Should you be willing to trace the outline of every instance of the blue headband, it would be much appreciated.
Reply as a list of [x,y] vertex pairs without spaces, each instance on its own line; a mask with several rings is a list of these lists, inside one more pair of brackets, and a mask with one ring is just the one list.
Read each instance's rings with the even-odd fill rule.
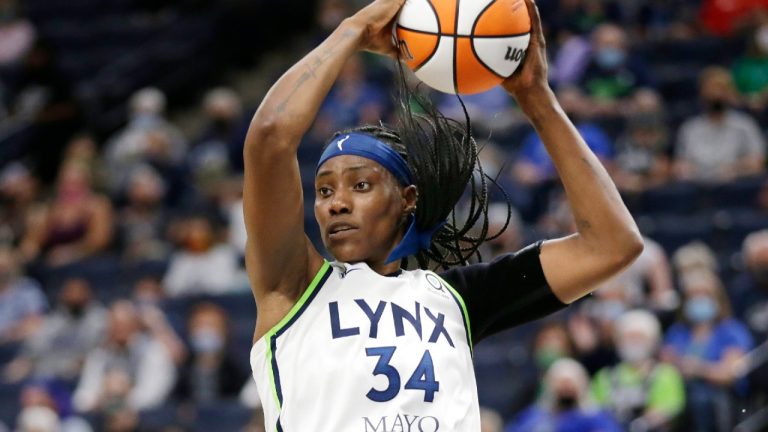
[[[372,136],[360,133],[350,133],[337,136],[331,144],[329,144],[321,156],[316,169],[316,174],[325,162],[334,157],[345,155],[353,155],[363,157],[377,162],[395,176],[400,183],[405,186],[414,184],[411,172],[406,162],[401,155],[387,145]],[[441,223],[429,230],[422,231],[416,227],[416,217],[410,216],[409,225],[401,242],[395,247],[387,258],[386,263],[390,263],[417,253],[423,249],[429,249],[434,233],[440,229],[446,222]]]
[[316,171],[328,160],[334,157],[345,155],[354,155],[363,157],[377,162],[394,175],[399,182],[405,186],[412,185],[414,182],[409,168],[402,156],[390,147],[377,139],[369,135],[358,133],[350,133],[337,136],[331,144],[327,146],[320,158]]

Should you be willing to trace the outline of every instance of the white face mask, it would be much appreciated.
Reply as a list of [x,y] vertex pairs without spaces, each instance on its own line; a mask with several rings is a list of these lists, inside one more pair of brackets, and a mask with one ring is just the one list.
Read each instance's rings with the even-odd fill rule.
[[619,345],[618,350],[618,354],[623,361],[630,363],[637,363],[651,358],[654,350],[652,346],[642,343],[634,343],[632,344]]
[[757,31],[755,35],[755,42],[757,46],[761,51],[763,53],[768,54],[768,24],[760,27]]

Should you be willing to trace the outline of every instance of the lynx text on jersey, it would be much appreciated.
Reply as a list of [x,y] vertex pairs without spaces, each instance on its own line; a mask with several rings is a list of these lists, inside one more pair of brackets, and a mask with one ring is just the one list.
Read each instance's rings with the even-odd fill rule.
[[[377,338],[382,319],[392,325],[396,337],[403,337],[406,333],[406,321],[422,341],[427,337],[427,343],[434,343],[443,342],[455,348],[453,340],[445,326],[445,315],[440,312],[435,312],[415,301],[412,308],[405,308],[395,303],[381,300],[374,308],[361,298],[353,301],[365,316],[369,324],[368,337],[372,339]],[[340,313],[339,303],[335,301],[328,304],[330,317],[331,333],[333,339],[337,339],[354,336],[361,334],[361,327],[357,326],[344,327],[344,320]],[[388,308],[391,313],[385,313]],[[424,315],[428,319],[423,319]]]

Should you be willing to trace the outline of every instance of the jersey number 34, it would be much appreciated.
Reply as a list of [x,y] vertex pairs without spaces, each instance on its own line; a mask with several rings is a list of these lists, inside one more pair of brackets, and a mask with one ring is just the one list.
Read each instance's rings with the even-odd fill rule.
[[[386,388],[382,390],[371,388],[366,395],[371,400],[377,402],[386,402],[395,398],[400,391],[401,381],[401,376],[397,369],[390,364],[390,362],[396,350],[395,346],[389,346],[385,347],[380,347],[366,348],[366,356],[379,358],[373,370],[373,375],[383,375],[388,379],[388,384]],[[433,402],[435,393],[439,390],[439,383],[435,377],[433,362],[429,350],[425,350],[423,357],[403,388],[407,390],[420,390],[424,391],[424,402]]]

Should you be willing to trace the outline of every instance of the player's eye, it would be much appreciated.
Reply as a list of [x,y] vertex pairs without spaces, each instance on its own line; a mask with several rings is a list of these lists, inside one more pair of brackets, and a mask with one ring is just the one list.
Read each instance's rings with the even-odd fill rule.
[[370,183],[365,181],[362,181],[355,184],[354,189],[358,191],[366,191],[370,189],[371,185]]
[[317,194],[322,197],[328,197],[332,194],[332,190],[330,188],[326,187],[319,187],[317,190]]

